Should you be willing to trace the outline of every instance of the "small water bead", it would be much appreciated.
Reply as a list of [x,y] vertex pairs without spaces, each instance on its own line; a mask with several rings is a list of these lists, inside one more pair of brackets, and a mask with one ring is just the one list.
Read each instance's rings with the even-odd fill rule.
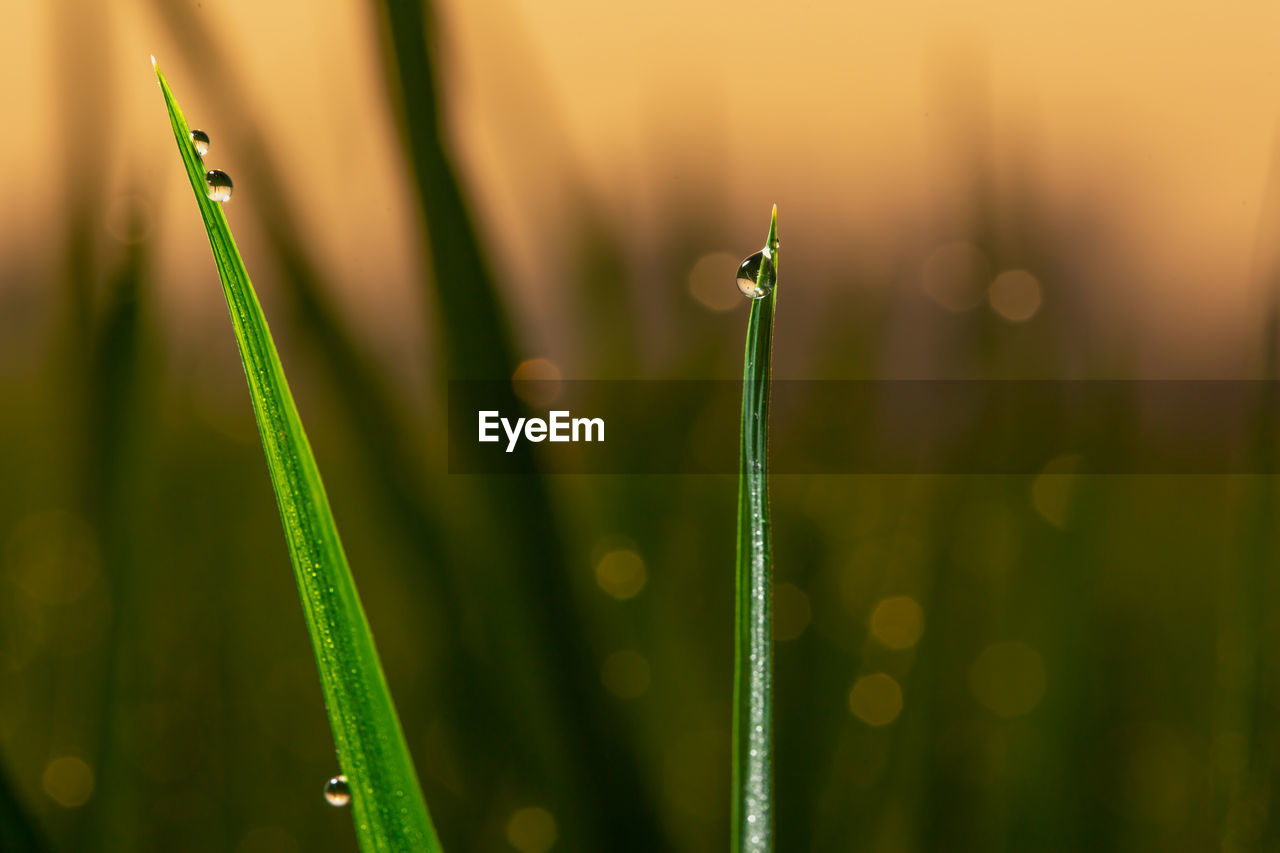
[[345,775],[338,775],[327,781],[324,791],[325,800],[331,805],[337,807],[344,807],[350,803],[351,795],[348,781]]
[[198,156],[202,158],[207,154],[210,146],[210,138],[207,133],[198,129],[192,129],[189,134],[191,140],[194,148]]
[[737,286],[744,295],[754,299],[762,298],[772,293],[776,280],[776,271],[770,250],[766,249],[747,257],[739,267],[737,274]]
[[228,201],[231,197],[233,189],[231,177],[221,170],[208,170],[205,176],[207,195],[211,200],[221,203]]

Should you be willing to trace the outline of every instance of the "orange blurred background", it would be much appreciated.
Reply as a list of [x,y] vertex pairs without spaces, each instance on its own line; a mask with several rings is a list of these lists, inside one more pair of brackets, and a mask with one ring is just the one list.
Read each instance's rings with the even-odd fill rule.
[[[1248,376],[1261,300],[1257,256],[1274,252],[1272,220],[1264,216],[1280,90],[1272,40],[1280,10],[1268,3],[1066,4],[982,3],[543,3],[485,0],[441,5],[436,43],[453,147],[507,292],[516,300],[527,340],[562,362],[567,375],[592,376],[591,366],[558,351],[565,297],[557,272],[570,209],[588,196],[618,224],[641,271],[646,243],[676,220],[672,205],[698,205],[719,218],[726,250],[750,246],[771,201],[779,204],[794,300],[816,309],[846,263],[885,288],[912,283],[894,256],[954,236],[980,181],[995,199],[1031,196],[1051,217],[1083,216],[1108,233],[1104,252],[1092,246],[1078,258],[1115,306],[1113,335],[1137,341],[1143,376]],[[92,193],[108,216],[125,192],[145,197],[151,227],[162,229],[160,282],[168,328],[220,329],[222,309],[169,140],[147,57],[153,52],[169,72],[193,123],[214,137],[210,161],[235,176],[245,152],[229,142],[246,123],[254,127],[319,258],[335,271],[349,316],[388,348],[427,349],[398,318],[416,298],[423,253],[383,81],[376,9],[353,2],[123,2],[105,5],[60,1],[14,5],[6,11],[0,108],[12,121],[0,141],[3,251],[34,273],[5,283],[6,290],[35,289],[63,255],[57,223],[75,192]],[[229,212],[252,270],[259,243],[250,211],[258,188],[240,177]],[[174,25],[198,27],[209,56],[190,56],[171,38]],[[271,271],[256,273],[268,295]],[[803,376],[803,362],[781,367]]]

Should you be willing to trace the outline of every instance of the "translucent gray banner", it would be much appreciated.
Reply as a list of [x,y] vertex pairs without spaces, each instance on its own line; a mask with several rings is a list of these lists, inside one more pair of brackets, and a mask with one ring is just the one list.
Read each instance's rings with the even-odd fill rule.
[[[1276,474],[1276,435],[1280,402],[1280,383],[1247,381],[780,381],[774,383],[771,406],[771,467],[777,474],[1031,474],[1062,457],[1071,457],[1076,471],[1110,474]],[[449,386],[449,471],[460,474],[736,474],[741,385],[734,381],[588,381],[456,381]]]

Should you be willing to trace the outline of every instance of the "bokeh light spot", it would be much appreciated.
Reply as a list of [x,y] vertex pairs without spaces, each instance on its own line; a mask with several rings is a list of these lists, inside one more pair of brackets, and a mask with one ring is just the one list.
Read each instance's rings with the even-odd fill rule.
[[870,623],[871,633],[881,644],[891,649],[899,650],[911,648],[917,643],[923,631],[924,623],[923,610],[915,600],[907,596],[894,596],[880,600],[872,613]]
[[984,649],[971,666],[969,677],[971,691],[978,701],[999,716],[1008,718],[1027,714],[1039,704],[1046,690],[1047,680],[1043,662],[1038,652],[1024,642],[1016,641],[993,644]]
[[516,810],[509,818],[506,829],[506,837],[511,846],[522,853],[545,853],[554,846],[558,834],[557,825],[553,815],[545,809],[537,806],[530,806]]
[[714,252],[701,256],[691,268],[688,277],[689,289],[692,296],[701,304],[712,311],[722,312],[731,310],[744,303],[742,297],[734,282],[740,258],[725,252]]
[[603,684],[612,694],[625,699],[633,699],[638,698],[648,691],[651,683],[651,674],[649,664],[645,657],[634,651],[628,650],[620,650],[608,656],[602,665],[601,676]]
[[542,357],[523,361],[516,367],[512,377],[513,389],[517,396],[530,406],[548,406],[558,398],[562,389],[562,379],[560,369],[552,362]]
[[1030,319],[1038,312],[1042,302],[1042,293],[1039,281],[1032,275],[1023,269],[1002,271],[991,283],[987,296],[991,308],[1004,319],[1014,323],[1024,322]]
[[885,673],[875,673],[860,677],[849,691],[848,701],[851,712],[868,725],[875,727],[887,725],[897,718],[903,707],[903,695],[899,683],[891,676]]
[[791,641],[802,635],[809,625],[812,615],[809,597],[803,590],[791,583],[782,583],[775,586],[773,600],[773,616],[774,638],[778,641]]
[[91,798],[94,788],[94,774],[88,764],[77,756],[63,756],[51,760],[46,766],[42,775],[42,785],[47,795],[57,804],[66,808],[75,808],[83,805]]
[[595,575],[598,586],[606,593],[615,599],[624,600],[632,598],[643,589],[647,581],[647,575],[644,561],[637,553],[629,549],[620,549],[607,552],[598,562],[595,569]]

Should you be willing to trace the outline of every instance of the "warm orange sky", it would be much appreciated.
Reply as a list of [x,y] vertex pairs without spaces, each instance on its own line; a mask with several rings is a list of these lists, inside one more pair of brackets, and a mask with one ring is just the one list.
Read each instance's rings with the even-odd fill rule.
[[[549,240],[564,224],[565,187],[580,184],[611,204],[632,234],[648,234],[672,188],[714,193],[734,244],[754,242],[770,203],[780,204],[790,268],[823,272],[852,250],[868,268],[910,235],[944,229],[967,178],[962,129],[986,124],[997,181],[1034,181],[1049,204],[1066,208],[1090,197],[1104,199],[1124,250],[1098,271],[1130,288],[1142,307],[1143,333],[1172,342],[1188,359],[1206,357],[1243,322],[1253,329],[1258,302],[1249,276],[1280,99],[1280,5],[1262,2],[1040,3],[1018,2],[600,3],[595,0],[450,0],[441,9],[440,36],[457,154],[500,255],[504,283],[519,295],[536,327],[555,314],[554,284],[538,278]],[[257,121],[319,251],[344,281],[377,288],[386,299],[356,311],[368,325],[416,301],[413,281],[421,262],[413,211],[383,93],[372,4],[353,0],[192,0],[193,11],[234,66],[225,72],[245,95],[242,113],[227,114],[207,90],[219,82],[187,63],[154,10],[161,0],[123,0],[88,11],[76,0],[8,4],[0,34],[0,109],[11,120],[0,140],[0,249],[42,268],[56,269],[59,220],[72,170],[61,164],[72,150],[109,202],[130,184],[151,198],[162,228],[163,290],[175,317],[202,318],[222,308],[206,291],[213,268],[189,263],[204,248],[197,218],[186,213],[183,182],[146,55],[156,53],[193,122],[213,135],[211,162],[235,175],[238,152],[218,145],[220,126]],[[252,266],[258,243],[250,209],[254,188],[239,184],[229,214]]]

